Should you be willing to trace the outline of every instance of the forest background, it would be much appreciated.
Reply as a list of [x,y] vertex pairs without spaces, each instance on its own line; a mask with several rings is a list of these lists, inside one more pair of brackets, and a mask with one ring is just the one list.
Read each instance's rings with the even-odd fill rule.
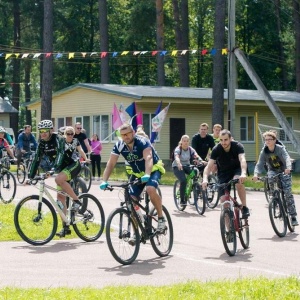
[[[172,86],[213,88],[213,123],[222,123],[223,114],[221,108],[224,103],[224,88],[227,88],[227,73],[228,53],[223,49],[228,49],[228,37],[231,30],[228,26],[228,13],[230,5],[235,5],[235,44],[243,51],[268,90],[300,91],[300,0],[128,0],[0,0],[0,92],[0,97],[11,102],[20,113],[11,115],[11,127],[16,131],[23,125],[32,123],[31,114],[22,104],[37,98],[42,98],[42,118],[51,118],[52,104],[52,93],[77,83],[104,83],[134,85]],[[245,89],[256,89],[241,65],[237,64],[237,75],[236,88]]]

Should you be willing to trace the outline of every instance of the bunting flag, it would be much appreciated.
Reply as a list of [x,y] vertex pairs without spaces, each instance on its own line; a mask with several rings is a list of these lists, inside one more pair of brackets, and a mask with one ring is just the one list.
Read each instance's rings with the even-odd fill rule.
[[114,105],[113,110],[112,123],[113,129],[116,130],[120,127],[123,123],[120,117],[119,110],[117,108],[115,102]]
[[152,132],[160,132],[161,129],[164,121],[166,117],[167,113],[169,109],[170,103],[168,106],[164,108],[161,112],[152,119]]
[[131,102],[133,103],[129,105],[125,110],[131,118],[131,124],[134,130],[136,131],[137,126],[136,111],[136,104],[135,102]]
[[[157,132],[153,132],[152,130],[151,135],[150,142],[153,143],[154,143],[155,140],[157,136]],[[155,112],[155,116],[156,116],[160,113],[162,105],[162,101],[161,101]]]

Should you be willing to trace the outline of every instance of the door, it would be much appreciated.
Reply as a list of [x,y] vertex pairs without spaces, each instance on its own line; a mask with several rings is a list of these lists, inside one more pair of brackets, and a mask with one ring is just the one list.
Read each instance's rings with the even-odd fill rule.
[[173,151],[178,144],[183,134],[184,136],[185,132],[185,118],[170,118],[170,130],[169,128],[170,136],[170,154],[169,156],[170,158]]

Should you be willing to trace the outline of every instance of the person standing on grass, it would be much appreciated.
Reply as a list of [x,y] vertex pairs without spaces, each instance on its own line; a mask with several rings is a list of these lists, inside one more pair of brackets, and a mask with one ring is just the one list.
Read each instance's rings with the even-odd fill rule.
[[95,180],[96,166],[97,168],[97,172],[98,176],[97,180],[100,181],[101,169],[101,156],[102,144],[97,134],[93,134],[91,140],[91,157],[90,157],[92,165],[92,172],[93,180]]

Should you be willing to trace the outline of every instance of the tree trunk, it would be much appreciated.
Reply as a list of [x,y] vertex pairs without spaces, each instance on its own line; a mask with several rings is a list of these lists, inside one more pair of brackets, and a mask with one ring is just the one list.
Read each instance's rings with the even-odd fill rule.
[[224,47],[225,39],[225,14],[226,16],[225,3],[227,1],[220,0],[216,0],[215,5],[215,15],[214,38],[214,46],[217,50],[216,54],[213,58],[213,82],[212,105],[212,125],[216,124],[220,124],[224,127],[224,78],[225,74],[224,65],[225,65],[224,60],[225,59],[221,51]]
[[46,119],[51,120],[52,108],[52,98],[53,76],[53,54],[52,56],[53,50],[53,0],[44,0],[44,20],[43,43],[43,50],[44,54],[43,63],[42,91],[41,114],[41,120]]
[[[30,78],[31,66],[31,61],[27,60],[26,59],[24,63],[25,73],[25,101],[26,103],[31,101],[30,84],[31,76]],[[25,115],[26,123],[27,124],[31,125],[32,124],[32,120],[31,111],[26,109]],[[24,123],[23,125],[25,125]]]
[[[20,60],[21,59],[17,58],[13,60],[13,74],[12,79],[13,77],[12,96],[12,106],[18,110],[19,110],[20,88]],[[20,51],[21,44],[20,27],[21,26],[20,21],[20,5],[19,0],[14,0],[13,4],[14,24],[14,48],[17,53]],[[19,118],[18,114],[14,114],[16,113],[10,115],[10,126],[13,130],[15,134],[15,136],[17,136],[18,128],[18,124]]]
[[295,39],[296,47],[295,52],[296,78],[296,91],[299,92],[300,92],[300,0],[294,0],[293,3],[293,14],[295,33]]
[[[164,19],[163,4],[163,0],[156,0],[156,22],[157,32],[156,36],[157,48],[158,51],[162,51],[164,50]],[[164,56],[159,52],[157,56],[157,80],[158,86],[164,86],[165,84],[165,77],[164,60]]]
[[[110,51],[109,50],[109,43],[108,30],[107,9],[107,1],[105,0],[99,0],[99,15],[100,35],[100,48],[101,52],[106,52]],[[109,83],[109,58],[108,52],[107,54],[106,56],[101,58],[101,83]]]

